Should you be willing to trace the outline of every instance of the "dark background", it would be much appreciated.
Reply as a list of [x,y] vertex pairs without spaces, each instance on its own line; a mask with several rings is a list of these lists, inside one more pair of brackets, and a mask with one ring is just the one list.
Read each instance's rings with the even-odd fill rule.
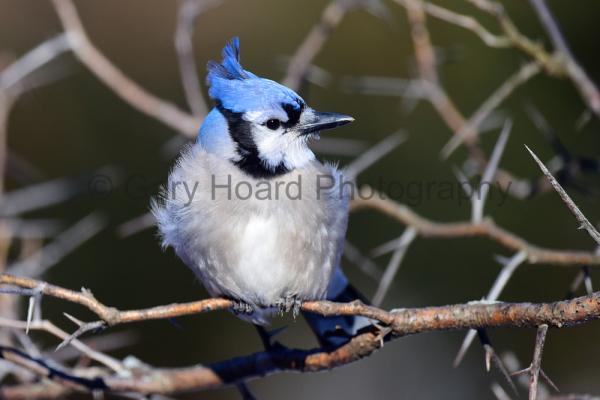
[[[171,250],[161,251],[154,228],[124,239],[118,236],[115,229],[124,222],[147,211],[150,200],[166,177],[174,157],[164,155],[164,145],[177,134],[164,125],[141,114],[119,99],[69,53],[58,64],[65,78],[21,97],[9,121],[9,148],[43,171],[43,180],[86,173],[107,165],[117,168],[123,178],[108,195],[88,191],[64,204],[32,213],[31,217],[58,218],[71,223],[97,209],[109,219],[108,228],[50,270],[43,279],[69,288],[89,287],[102,302],[124,309],[195,300],[208,295]],[[452,133],[425,101],[409,114],[402,112],[402,100],[396,97],[358,95],[342,90],[343,77],[365,75],[412,78],[413,50],[403,8],[386,1],[390,15],[389,23],[363,11],[350,11],[314,62],[333,76],[327,88],[312,85],[302,94],[313,108],[353,115],[357,122],[331,134],[375,143],[401,127],[409,133],[409,140],[362,175],[358,182],[376,185],[380,178],[404,182],[456,182],[451,168],[464,162],[464,148],[444,162],[438,153]],[[491,398],[490,383],[502,378],[485,373],[482,347],[475,343],[461,367],[453,369],[451,363],[465,333],[430,333],[393,341],[368,359],[322,374],[280,374],[252,382],[251,387],[261,399],[468,398]],[[186,108],[173,45],[177,2],[163,0],[79,1],[76,5],[92,41],[130,77],[155,94]],[[222,46],[233,36],[240,36],[243,65],[256,74],[278,80],[284,76],[283,57],[291,55],[320,16],[324,1],[229,0],[200,16],[193,41],[201,76],[208,59],[219,59]],[[492,255],[511,256],[505,249],[484,239],[433,240],[424,238],[415,240],[385,301],[384,308],[449,304],[479,299],[487,292],[500,268]],[[519,89],[501,108],[514,119],[514,127],[501,166],[525,178],[536,178],[541,174],[522,145],[528,144],[544,161],[553,157],[553,151],[522,110],[526,101],[538,106],[573,154],[598,157],[600,146],[599,124],[595,118],[579,132],[574,124],[585,108],[572,83],[540,74]],[[166,321],[140,323],[121,328],[137,334],[136,344],[115,352],[119,358],[131,354],[155,366],[179,366],[216,361],[261,350],[261,345],[252,327],[223,311],[179,319],[180,328]],[[527,59],[519,52],[486,48],[473,33],[430,18],[431,39],[447,58],[439,70],[445,87],[465,115],[471,114],[486,97]],[[536,244],[556,248],[593,250],[593,243],[577,224],[555,193],[549,193],[526,200],[510,199],[499,207],[495,190],[485,210],[497,222]],[[581,327],[549,331],[542,366],[563,392],[600,393],[598,361],[600,325],[596,321]],[[0,51],[18,56],[63,29],[48,2],[37,0],[0,0]],[[549,1],[577,58],[596,82],[600,81],[597,18],[600,12],[598,1]],[[500,299],[506,301],[551,301],[563,298],[577,268],[525,264],[516,273]],[[404,227],[371,211],[352,214],[347,238],[365,252],[401,234]],[[535,330],[503,329],[489,332],[498,352],[514,350],[524,367],[531,361]],[[433,198],[416,202],[413,208],[423,215],[445,221],[469,219],[469,204]],[[504,4],[523,32],[535,39],[547,41],[527,2],[507,0]],[[44,304],[45,315],[70,331],[74,328],[61,314],[63,310],[84,319],[91,318],[83,309],[48,299]],[[304,322],[288,320],[288,330],[279,338],[288,345],[314,346]],[[600,215],[597,195],[585,196],[570,190],[579,206],[594,223]],[[345,268],[353,283],[370,297],[377,283],[346,262]],[[495,22],[458,0],[443,5],[478,16],[493,32],[498,32]],[[191,399],[240,398],[234,388],[184,396]],[[497,137],[497,130],[483,135],[483,147],[490,153]],[[347,164],[352,159],[324,154],[322,158]],[[598,190],[597,175],[584,184]],[[36,340],[55,343],[45,335],[35,335]],[[8,180],[8,191],[22,184]],[[388,259],[376,259],[382,269]]]

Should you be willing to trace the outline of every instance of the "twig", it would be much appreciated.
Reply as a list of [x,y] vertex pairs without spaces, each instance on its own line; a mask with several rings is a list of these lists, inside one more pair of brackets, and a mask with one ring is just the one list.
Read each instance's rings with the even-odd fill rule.
[[173,104],[161,99],[150,93],[129,78],[121,71],[96,48],[87,35],[79,17],[76,8],[71,0],[53,0],[54,6],[64,27],[72,50],[81,62],[117,95],[139,111],[160,121],[175,130],[189,137],[194,137],[201,121],[189,114],[181,110]]
[[495,396],[497,400],[511,400],[511,399],[503,388],[498,383],[494,382],[491,386],[491,390],[492,392]]
[[[138,335],[130,331],[124,331],[122,332],[113,332],[94,336],[88,339],[82,339],[81,342],[95,350],[104,353],[121,349],[134,345],[139,339]],[[47,357],[60,362],[81,358],[82,353],[72,346],[67,346],[57,351],[55,348],[44,351],[43,356]],[[86,357],[88,355],[82,354]]]
[[355,212],[362,209],[375,209],[405,224],[415,228],[420,236],[427,237],[450,238],[472,237],[477,236],[486,237],[513,251],[524,251],[527,255],[527,260],[531,263],[543,263],[568,266],[580,265],[600,265],[600,257],[592,252],[572,251],[565,251],[543,248],[534,245],[513,233],[497,225],[491,220],[484,219],[480,224],[474,224],[467,222],[460,222],[448,223],[429,220],[417,214],[407,206],[396,202],[388,198],[383,194],[368,186],[363,186],[358,194],[351,202],[351,210]]
[[569,287],[569,289],[565,297],[566,299],[570,299],[575,297],[577,291],[582,284],[583,283],[588,294],[593,292],[593,290],[589,268],[588,266],[583,266],[577,273],[573,281]]
[[529,400],[537,400],[537,393],[538,381],[541,368],[541,361],[543,349],[548,329],[548,325],[543,324],[539,327],[537,332],[533,360],[532,365],[531,363],[530,379]]
[[44,182],[32,184],[6,193],[0,197],[0,215],[6,217],[12,217],[63,202],[85,190],[105,189],[90,187],[90,183],[95,183],[97,178],[99,183],[108,184],[108,190],[115,184],[118,179],[118,175],[110,168],[98,168],[91,173],[76,177],[64,177],[51,180]]
[[123,223],[116,228],[117,234],[120,238],[125,238],[136,234],[144,230],[152,227],[156,225],[156,220],[154,216],[151,212],[146,212],[127,221]]
[[493,347],[490,339],[485,329],[478,329],[476,331],[481,342],[483,346],[485,353],[486,371],[490,373],[492,362],[500,372],[506,381],[510,386],[514,394],[518,395],[517,389],[507,367],[502,360],[495,351]]
[[96,378],[89,379],[83,376],[79,376],[69,373],[67,369],[57,366],[42,359],[27,354],[17,349],[3,346],[0,346],[0,358],[11,362],[35,373],[40,376],[49,378],[66,387],[74,389],[80,389],[102,390],[107,388],[102,381],[102,379]]
[[509,47],[511,43],[507,37],[492,34],[485,28],[474,18],[470,16],[461,14],[455,12],[432,3],[427,2],[423,2],[424,11],[431,16],[471,31],[477,35],[487,46],[495,48],[504,48]]
[[63,313],[65,316],[77,325],[78,325],[78,329],[61,342],[56,348],[57,351],[61,349],[70,344],[73,340],[77,339],[85,333],[92,331],[96,331],[105,327],[105,323],[102,321],[96,321],[88,323],[85,323],[81,321],[66,313]]
[[25,259],[9,265],[7,272],[30,276],[40,276],[49,268],[57,263],[63,258],[100,232],[106,223],[103,219],[94,212],[76,223],[57,236],[53,241]]
[[600,92],[593,81],[577,61],[573,55],[552,14],[544,0],[529,0],[549,36],[556,50],[562,54],[566,59],[566,66],[567,72],[584,99],[590,109],[598,116],[600,116]]
[[[121,362],[107,355],[93,349],[76,338],[69,343],[76,349],[90,358],[100,363],[117,372],[122,372],[125,370]],[[30,330],[44,331],[62,340],[67,339],[70,335],[58,327],[48,320],[34,320],[29,326]],[[24,330],[26,330],[28,325],[26,321],[19,321],[0,317],[0,327]]]
[[571,213],[573,214],[580,225],[580,229],[585,229],[596,243],[600,244],[600,234],[584,215],[566,192],[545,166],[533,152],[529,147],[525,146],[528,151],[550,182],[552,186],[559,195]]
[[484,171],[478,190],[474,190],[472,196],[472,222],[477,223],[481,222],[486,199],[488,194],[493,177],[495,176],[512,127],[512,120],[508,119],[505,123],[493,151],[489,162]]
[[558,77],[563,77],[567,76],[564,62],[550,53],[546,51],[542,45],[530,39],[526,36],[522,34],[506,12],[502,4],[495,1],[487,0],[467,0],[481,10],[489,14],[496,19],[500,27],[511,43],[512,46],[526,54],[541,65],[548,74]]
[[[514,273],[514,271],[526,260],[527,255],[524,251],[520,251],[511,258],[505,265],[500,272],[490,290],[483,300],[492,302],[497,300],[506,285]],[[457,354],[452,366],[456,367],[461,363],[477,333],[475,330],[470,330],[465,337]]]
[[[466,136],[471,136],[476,135],[477,129],[490,114],[494,110],[520,86],[524,84],[540,71],[539,65],[534,61],[524,65],[499,86],[478,108],[464,125],[457,131],[443,148],[441,152],[444,158],[449,157],[452,153],[466,138]],[[476,139],[472,137],[468,140],[471,142]]]
[[[542,23],[550,35],[558,51],[554,54],[549,53],[539,44],[522,34],[508,15],[500,3],[487,0],[467,0],[477,7],[495,17],[504,32],[514,47],[527,54],[539,63],[548,74],[558,77],[569,77],[590,109],[598,116],[600,115],[600,93],[596,86],[583,69],[571,55],[559,49],[566,47],[566,41],[556,42],[559,33],[557,24],[553,20],[549,11],[543,1],[536,1],[534,5]],[[539,15],[540,11],[545,15]],[[538,12],[537,6],[541,7]]]
[[198,71],[194,57],[192,38],[194,30],[194,24],[200,14],[207,9],[220,4],[220,0],[200,1],[202,0],[183,0],[179,7],[176,32],[175,33],[175,47],[177,51],[181,78],[183,87],[189,107],[192,111],[193,115],[199,118],[203,117],[208,113],[208,108],[203,97],[198,76]]
[[362,154],[354,160],[346,167],[343,170],[344,178],[347,180],[353,180],[364,171],[376,162],[392,151],[397,147],[407,140],[407,135],[399,131],[388,136]]
[[361,253],[361,252],[357,247],[347,240],[345,241],[344,247],[344,251],[343,256],[349,261],[355,265],[365,274],[370,277],[375,281],[380,281],[382,274],[380,270],[374,262],[368,257]]
[[348,1],[344,0],[332,0],[324,10],[318,23],[310,31],[291,59],[283,81],[284,85],[295,90],[299,89],[305,74],[314,59],[325,43],[331,33],[339,24],[348,10]]
[[56,36],[43,42],[22,56],[0,72],[0,90],[8,92],[12,96],[18,96],[23,87],[23,81],[31,74],[57,57],[70,49],[66,34],[63,33]]
[[[31,219],[9,218],[8,219],[2,218],[1,221],[11,233],[11,237],[18,237],[28,239],[38,239],[55,236],[58,232],[63,224],[55,220],[43,219]],[[0,231],[0,239],[5,232]]]
[[[495,108],[495,101],[502,100],[501,96],[492,96],[474,115],[477,119],[474,125],[472,120],[467,121],[456,106],[441,84],[436,67],[436,57],[427,27],[425,14],[429,3],[425,3],[421,0],[396,0],[396,2],[405,8],[411,28],[411,33],[420,80],[419,85],[421,93],[432,105],[444,122],[454,134],[452,140],[464,141],[469,151],[470,158],[482,172],[487,164],[485,155],[478,144],[478,137],[476,129],[480,126]],[[506,171],[498,170],[496,175],[499,182],[510,194],[522,198],[530,191],[522,189],[522,185],[512,185],[519,180]],[[460,132],[464,138],[456,139]],[[513,91],[509,88],[507,95]]]
[[455,132],[459,130],[464,124],[464,118],[444,90],[440,84],[436,66],[435,54],[433,48],[426,25],[425,14],[422,2],[415,0],[396,0],[406,8],[408,18],[411,25],[411,35],[413,42],[420,77],[423,82],[423,87],[428,95],[428,99],[447,125]]
[[548,34],[555,48],[559,51],[570,57],[572,56],[571,52],[558,26],[544,0],[528,0],[534,9],[543,26]]
[[404,257],[408,248],[417,235],[417,231],[412,227],[407,227],[396,243],[396,249],[393,254],[385,271],[371,303],[375,306],[380,306],[384,299]]

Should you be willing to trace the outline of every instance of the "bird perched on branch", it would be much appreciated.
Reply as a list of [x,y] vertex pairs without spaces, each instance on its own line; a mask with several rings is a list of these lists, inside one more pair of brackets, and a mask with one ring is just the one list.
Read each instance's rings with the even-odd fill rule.
[[[243,69],[240,63],[239,38],[234,38],[224,49],[222,63],[209,62],[207,80],[210,96],[216,104],[204,120],[196,143],[184,150],[171,173],[161,198],[152,205],[164,246],[171,246],[202,282],[211,295],[227,297],[235,302],[234,312],[241,318],[259,325],[267,325],[270,314],[279,311],[298,311],[303,301],[342,298],[348,300],[349,286],[339,266],[347,224],[349,195],[341,173],[335,166],[320,163],[308,146],[309,139],[318,138],[319,132],[352,122],[353,118],[342,114],[318,112],[309,107],[300,96],[288,88]],[[341,318],[327,319],[313,315],[307,319],[323,344],[336,345],[335,331],[343,328],[349,336],[353,334],[353,320]]]

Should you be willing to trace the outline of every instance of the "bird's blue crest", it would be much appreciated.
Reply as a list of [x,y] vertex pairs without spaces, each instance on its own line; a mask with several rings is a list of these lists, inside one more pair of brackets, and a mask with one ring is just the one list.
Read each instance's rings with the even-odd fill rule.
[[252,74],[244,70],[240,63],[240,57],[239,38],[235,36],[224,48],[222,52],[223,61],[220,64],[213,61],[209,61],[208,66],[208,75],[207,79],[209,84],[216,78],[220,78],[230,80],[242,80],[257,77]]
[[248,71],[244,70],[240,62],[240,45],[238,37],[234,37],[224,48],[222,52],[223,59],[221,63],[210,61],[208,67],[207,83],[210,87],[209,92],[210,97],[221,103],[225,108],[234,112],[257,112],[261,113],[267,110],[276,111],[281,111],[283,121],[286,117],[281,105],[289,105],[298,110],[304,105],[304,101],[293,91],[271,80],[261,78]]

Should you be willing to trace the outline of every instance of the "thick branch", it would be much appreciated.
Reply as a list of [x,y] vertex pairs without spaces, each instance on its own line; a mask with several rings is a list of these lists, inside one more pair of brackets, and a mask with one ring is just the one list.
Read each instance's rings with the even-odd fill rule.
[[[96,389],[105,387],[110,391],[166,394],[181,391],[210,389],[282,371],[312,372],[326,370],[367,357],[381,346],[382,338],[377,332],[365,332],[351,339],[348,343],[333,351],[288,349],[282,347],[209,365],[172,369],[142,368],[131,376],[102,375],[90,379],[89,374],[84,374],[80,371],[55,371],[41,361],[20,358],[20,365],[28,365],[39,373],[51,377],[57,377],[70,384],[93,382]],[[507,326],[514,327],[535,327],[545,324],[551,327],[571,326],[600,318],[600,292],[590,295],[562,302],[536,304],[528,303],[498,303],[490,304],[474,303],[435,307],[404,309],[386,311],[357,302],[343,304],[324,301],[306,302],[302,310],[327,316],[342,315],[360,315],[374,319],[391,328],[392,335],[396,337],[424,332],[445,330],[472,329]],[[134,312],[141,320],[175,315],[174,309],[189,315],[188,309],[177,304],[144,310],[113,312],[113,317],[119,314],[131,316]],[[88,306],[89,309],[100,311],[107,308],[94,300],[81,300],[77,292],[46,284],[45,293]],[[27,287],[36,282],[25,279],[2,275],[2,282]],[[4,387],[0,393],[6,398],[17,398],[17,393],[23,394],[23,387]],[[213,301],[222,306],[228,304],[228,300],[208,299],[197,304]],[[10,349],[2,349],[2,357],[14,356]],[[162,308],[164,313],[155,313]]]

